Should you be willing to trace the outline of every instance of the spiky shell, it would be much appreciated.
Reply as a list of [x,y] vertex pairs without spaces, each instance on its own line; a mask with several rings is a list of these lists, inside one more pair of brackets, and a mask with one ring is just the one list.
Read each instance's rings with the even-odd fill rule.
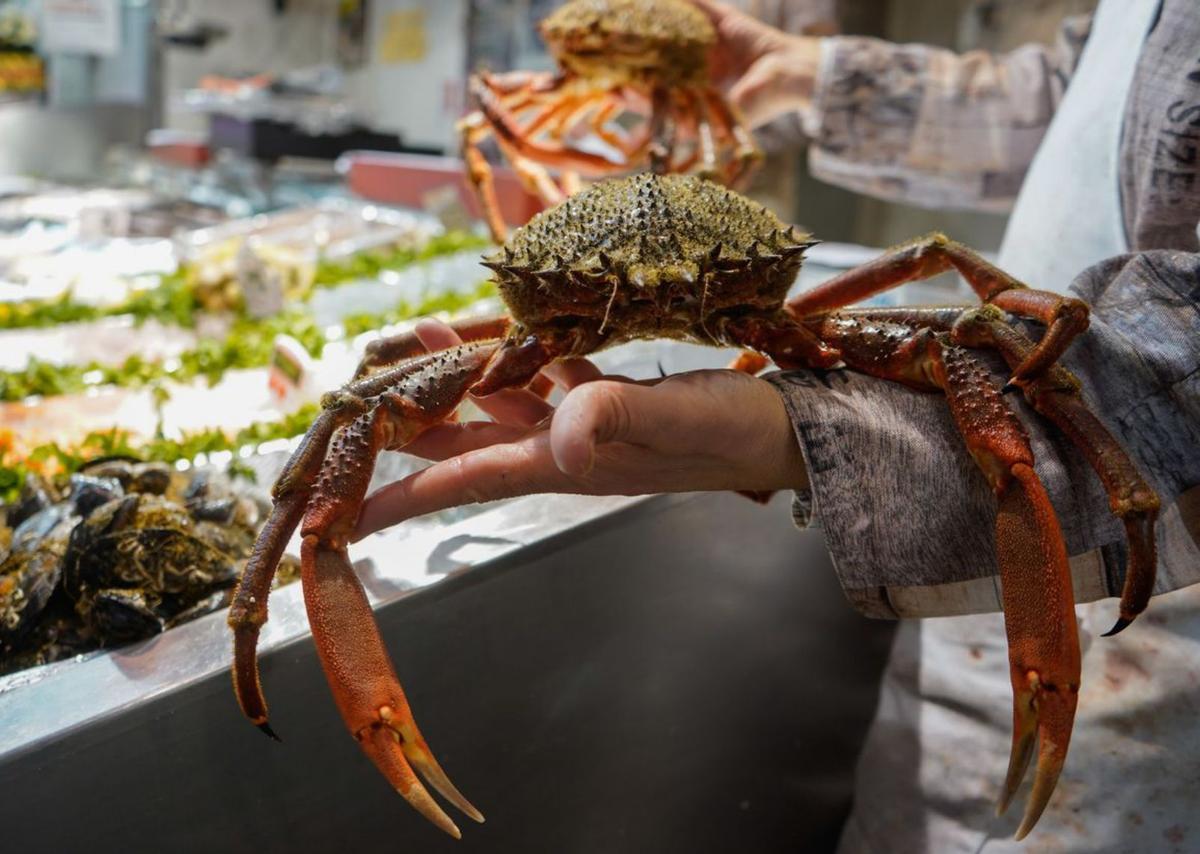
[[559,8],[540,23],[540,32],[563,65],[585,76],[652,76],[664,81],[701,79],[705,74],[707,49],[715,42],[715,31],[708,17],[687,0],[572,0]]
[[711,315],[742,309],[778,309],[799,269],[803,251],[812,241],[783,224],[773,213],[728,188],[696,176],[643,174],[598,183],[539,215],[513,233],[505,246],[483,262],[494,270],[502,294],[517,321],[529,329],[571,318],[595,318],[627,337],[650,335],[689,337],[687,329],[704,326]]
[[629,37],[677,43],[690,42],[705,46],[711,45],[715,40],[714,29],[707,16],[687,0],[573,0],[566,3],[544,19],[540,26],[545,35],[561,38],[573,37],[588,32],[596,32],[610,38],[625,38]]

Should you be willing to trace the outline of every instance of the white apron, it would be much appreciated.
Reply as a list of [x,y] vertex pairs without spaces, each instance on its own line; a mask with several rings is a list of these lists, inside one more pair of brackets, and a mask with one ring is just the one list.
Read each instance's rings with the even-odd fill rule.
[[[1012,841],[1029,789],[1028,780],[1003,819],[994,818],[994,807],[1005,774],[1011,739],[1011,690],[1002,617],[998,614],[902,622],[884,678],[879,706],[858,769],[854,810],[841,841],[840,852],[987,852],[1200,852],[1200,585],[1154,598],[1147,612],[1120,636],[1100,638],[1116,619],[1115,599],[1077,607],[1084,657],[1079,708],[1067,763],[1051,803],[1025,843]],[[1102,259],[1128,251],[1120,205],[1117,161],[1123,109],[1139,52],[1158,4],[1156,0],[1102,0],[1080,64],[1021,190],[1000,253],[1000,265],[1034,287],[1064,292],[1076,273]]]

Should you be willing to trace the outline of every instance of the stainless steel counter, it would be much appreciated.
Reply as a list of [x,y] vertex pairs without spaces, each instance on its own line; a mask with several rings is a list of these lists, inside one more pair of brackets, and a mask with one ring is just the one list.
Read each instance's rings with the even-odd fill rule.
[[[423,729],[451,776],[490,818],[482,827],[466,821],[460,844],[440,835],[393,793],[342,728],[308,637],[267,637],[263,682],[283,744],[272,743],[242,719],[232,696],[224,656],[196,661],[224,644],[223,614],[212,615],[147,643],[74,666],[74,680],[53,691],[53,677],[0,696],[4,751],[0,755],[0,822],[6,851],[274,851],[689,852],[829,850],[848,805],[852,764],[874,704],[876,683],[891,628],[855,617],[840,595],[819,532],[797,532],[788,521],[786,495],[762,508],[729,493],[640,499],[537,498],[513,502],[447,528],[414,535],[386,556],[413,571],[453,577],[406,594],[364,572],[384,633]],[[273,625],[293,625],[301,593],[295,585],[272,596]],[[511,523],[527,511],[528,543],[516,542]],[[172,663],[187,662],[193,678],[172,682]],[[89,720],[92,702],[106,704],[102,718]],[[124,683],[128,702],[112,704]]]

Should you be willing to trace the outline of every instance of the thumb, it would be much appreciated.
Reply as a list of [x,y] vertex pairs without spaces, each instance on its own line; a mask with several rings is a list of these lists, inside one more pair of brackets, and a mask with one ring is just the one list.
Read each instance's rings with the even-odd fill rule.
[[596,445],[609,442],[621,442],[646,445],[651,438],[663,436],[663,419],[659,413],[659,397],[655,388],[629,383],[600,380],[576,387],[566,396],[555,413],[550,426],[550,447],[555,462],[563,473],[576,476],[588,474],[594,466]]

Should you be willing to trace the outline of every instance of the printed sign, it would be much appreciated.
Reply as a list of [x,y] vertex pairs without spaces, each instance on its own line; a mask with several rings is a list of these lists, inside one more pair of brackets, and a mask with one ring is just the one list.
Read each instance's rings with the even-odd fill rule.
[[119,0],[43,0],[41,46],[46,52],[79,53],[111,56],[118,53],[120,46],[120,11]]

